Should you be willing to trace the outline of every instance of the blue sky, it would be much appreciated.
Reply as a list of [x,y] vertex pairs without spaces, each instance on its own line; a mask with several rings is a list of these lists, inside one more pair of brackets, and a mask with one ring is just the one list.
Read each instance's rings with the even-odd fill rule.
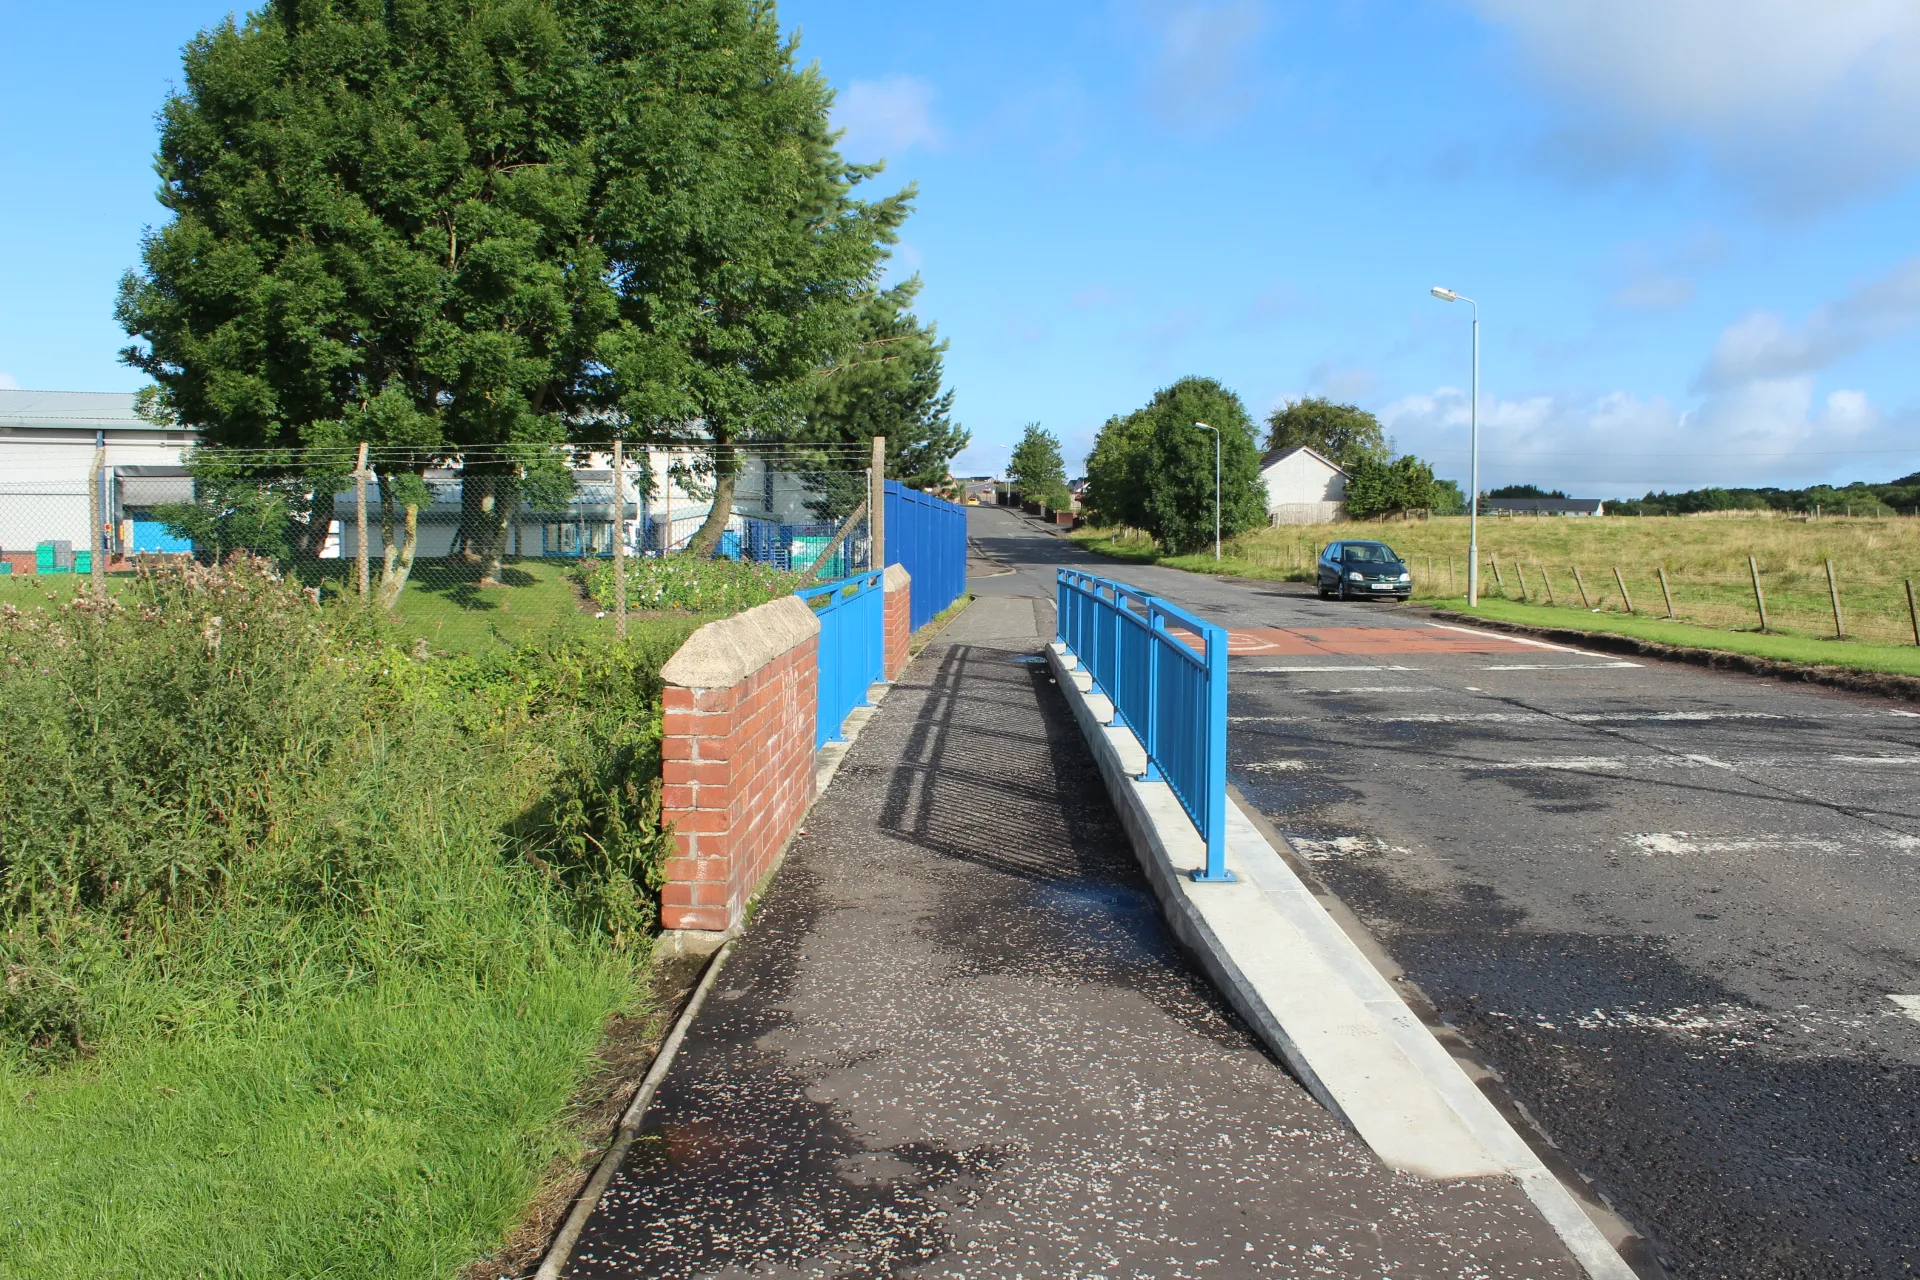
[[[1481,302],[1483,484],[1530,480],[1586,496],[1636,495],[1647,488],[1891,478],[1920,468],[1920,188],[1920,11],[1906,0],[1318,0],[1107,0],[886,4],[857,0],[786,0],[780,15],[841,93],[836,112],[850,156],[889,161],[881,184],[918,183],[921,195],[895,264],[925,277],[921,309],[952,341],[947,370],[975,444],[956,469],[994,471],[1028,420],[1060,433],[1075,464],[1100,423],[1189,372],[1221,378],[1260,416],[1292,396],[1325,393],[1380,413],[1399,446],[1465,475],[1468,310],[1427,296],[1436,283]],[[29,388],[132,389],[139,379],[117,363],[112,289],[159,210],[152,200],[152,114],[177,73],[179,45],[229,8],[217,3],[45,6],[3,0],[0,27],[11,67],[0,93],[0,378]]]

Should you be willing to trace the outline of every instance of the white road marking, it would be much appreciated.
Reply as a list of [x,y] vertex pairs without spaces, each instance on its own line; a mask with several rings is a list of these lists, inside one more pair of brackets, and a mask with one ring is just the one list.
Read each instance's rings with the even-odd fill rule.
[[1772,713],[1727,711],[1677,711],[1673,712],[1637,712],[1567,713],[1562,718],[1579,723],[1596,723],[1626,721],[1698,722],[1721,720],[1783,720],[1795,718]]
[[1310,767],[1306,761],[1298,760],[1281,760],[1279,761],[1251,762],[1235,766],[1246,772],[1290,772],[1305,771]]
[[1920,765],[1920,756],[1865,756],[1835,755],[1828,758],[1835,763],[1869,765]]
[[1873,849],[1887,849],[1902,853],[1920,852],[1920,838],[1900,833],[1882,833],[1876,836],[1855,835],[1836,839],[1800,835],[1766,834],[1751,836],[1704,836],[1681,832],[1631,834],[1625,837],[1634,850],[1647,857],[1674,857],[1707,854],[1748,854],[1764,852],[1854,856]]
[[1314,689],[1296,689],[1288,691],[1297,695],[1331,695],[1393,693],[1432,693],[1443,692],[1438,688],[1420,686],[1349,686],[1349,687]]
[[1916,1021],[1920,1021],[1920,995],[1906,994],[1890,994],[1886,997],[1898,1006],[1902,1014]]
[[1479,669],[1489,671],[1534,671],[1581,670],[1638,669],[1644,664],[1621,661],[1592,664],[1519,664],[1487,666]]
[[1412,672],[1420,669],[1403,666],[1345,665],[1307,666],[1291,666],[1236,667],[1231,669],[1232,674],[1271,673],[1364,672]]
[[1482,638],[1497,638],[1502,640],[1563,653],[1575,654],[1584,657],[1601,658],[1605,655],[1591,653],[1566,646],[1554,644],[1522,636],[1501,633],[1497,635],[1481,629],[1437,623],[1427,623],[1430,627],[1471,635]]
[[1328,861],[1341,858],[1392,853],[1408,853],[1406,849],[1388,845],[1372,836],[1346,836],[1318,839],[1290,835],[1285,838],[1297,852],[1310,861]]

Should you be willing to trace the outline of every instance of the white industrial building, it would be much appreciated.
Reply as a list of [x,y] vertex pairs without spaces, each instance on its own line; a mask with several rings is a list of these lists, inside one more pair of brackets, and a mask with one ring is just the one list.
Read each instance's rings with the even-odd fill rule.
[[[191,547],[154,516],[154,507],[194,499],[194,484],[183,464],[196,433],[156,426],[135,413],[135,394],[0,390],[0,560],[17,572],[30,572],[43,545],[65,545],[64,556],[95,546],[89,509],[97,486],[104,541],[110,559],[138,553],[189,551]],[[683,545],[707,518],[712,498],[699,492],[695,450],[640,449],[628,454],[623,529],[630,547],[641,553]],[[611,457],[598,453],[576,461],[572,494],[556,510],[537,510],[524,502],[509,529],[510,555],[571,557],[611,553],[613,534]],[[820,520],[811,507],[822,495],[804,476],[768,467],[762,458],[749,456],[739,481],[729,524],[733,546],[782,528],[782,538],[825,538],[812,527]],[[420,512],[418,556],[432,559],[453,551],[461,517],[459,472],[436,468],[423,476],[436,500]],[[335,496],[333,529],[321,554],[326,559],[355,553],[355,498],[350,487]],[[368,553],[382,556],[378,483],[369,485]]]
[[1271,451],[1261,461],[1261,472],[1267,495],[1267,509],[1270,523],[1276,525],[1318,524],[1336,521],[1344,518],[1347,476],[1340,467],[1310,447],[1297,446]]

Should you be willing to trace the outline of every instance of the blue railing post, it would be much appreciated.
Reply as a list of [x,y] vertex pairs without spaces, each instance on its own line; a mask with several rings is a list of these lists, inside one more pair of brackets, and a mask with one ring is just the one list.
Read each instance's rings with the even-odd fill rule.
[[1227,882],[1237,879],[1225,866],[1225,830],[1227,822],[1225,726],[1227,722],[1228,637],[1225,629],[1210,625],[1204,634],[1208,675],[1205,692],[1210,730],[1206,736],[1204,793],[1207,820],[1202,829],[1206,844],[1206,866],[1191,873],[1193,880],[1203,882]]
[[1149,625],[1151,633],[1148,654],[1148,691],[1143,744],[1146,751],[1145,771],[1139,776],[1142,781],[1162,781],[1162,775],[1156,763],[1156,751],[1160,734],[1159,726],[1161,718],[1159,696],[1159,645],[1170,641],[1166,635],[1164,617],[1155,610],[1150,610]]

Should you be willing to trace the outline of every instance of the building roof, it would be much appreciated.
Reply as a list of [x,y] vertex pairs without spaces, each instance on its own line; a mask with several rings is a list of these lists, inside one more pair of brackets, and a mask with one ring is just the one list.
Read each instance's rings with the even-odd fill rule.
[[0,390],[0,427],[22,428],[103,429],[156,429],[135,412],[135,394],[128,392],[89,392]]
[[1260,467],[1263,472],[1271,466],[1296,454],[1305,453],[1331,470],[1342,475],[1346,474],[1343,468],[1308,446],[1294,446],[1270,451],[1261,459]]
[[1595,499],[1490,498],[1482,500],[1482,507],[1489,510],[1546,514],[1584,514],[1597,515],[1602,513],[1604,501]]

